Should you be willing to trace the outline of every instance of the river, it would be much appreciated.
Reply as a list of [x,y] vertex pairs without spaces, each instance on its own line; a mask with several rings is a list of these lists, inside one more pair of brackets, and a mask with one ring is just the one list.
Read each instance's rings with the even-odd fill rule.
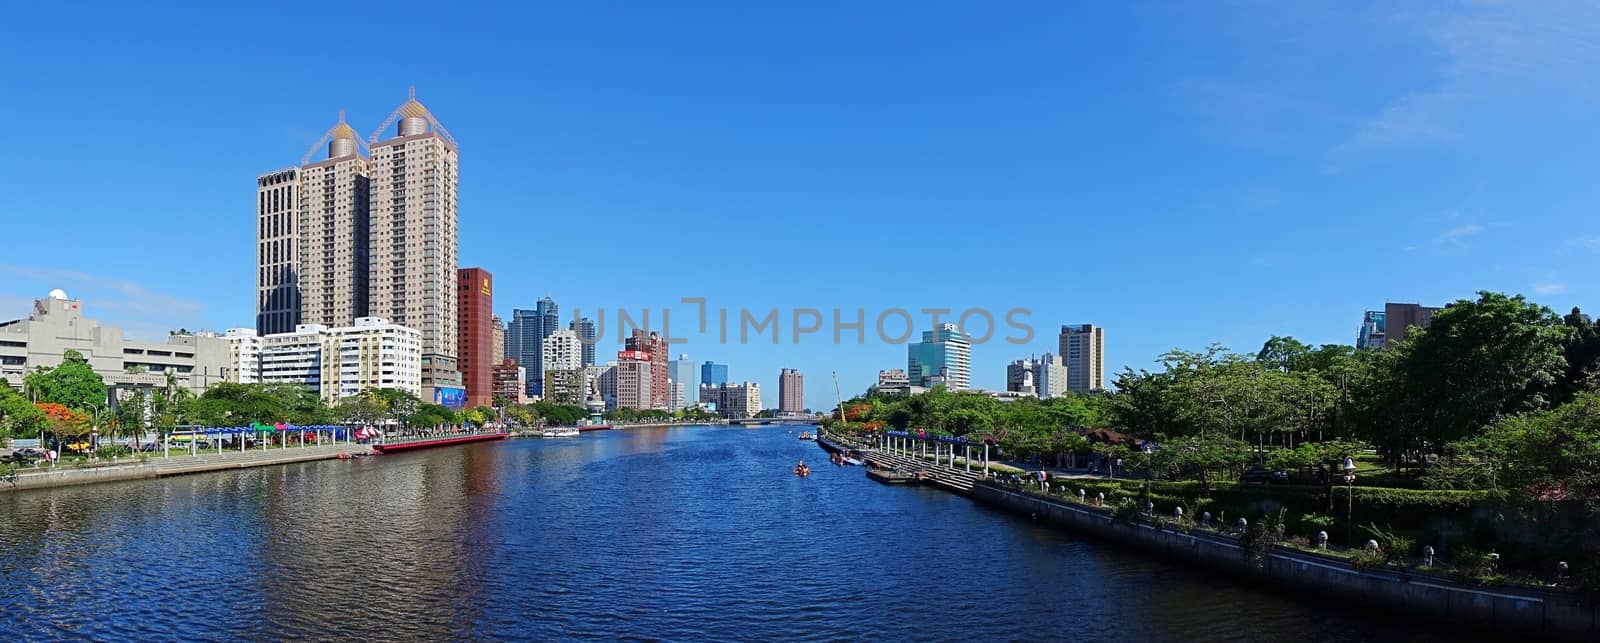
[[[861,468],[835,468],[815,445],[772,425],[763,428],[685,427],[587,433],[577,439],[515,440],[348,461],[332,461],[0,495],[0,630],[11,639],[475,639],[858,640],[1110,640],[1421,641],[1461,640],[1460,634],[1240,583],[1003,514],[937,490],[884,486],[866,479]],[[788,469],[802,457],[815,466],[810,479],[795,478]]]

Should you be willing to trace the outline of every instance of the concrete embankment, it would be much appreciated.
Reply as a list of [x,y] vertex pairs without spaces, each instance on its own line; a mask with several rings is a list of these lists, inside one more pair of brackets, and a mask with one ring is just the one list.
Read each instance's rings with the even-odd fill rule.
[[153,478],[204,472],[258,467],[337,458],[341,453],[362,454],[371,453],[367,445],[335,445],[256,450],[164,457],[156,455],[143,463],[129,458],[124,464],[89,466],[64,466],[20,470],[9,483],[0,484],[0,491],[34,489]]
[[1522,638],[1540,637],[1600,641],[1600,608],[1579,593],[1509,586],[1470,586],[1434,575],[1387,569],[1355,569],[1344,559],[1278,548],[1260,560],[1233,538],[1198,531],[1186,532],[1147,525],[1113,521],[1107,510],[1044,498],[987,483],[978,483],[968,493],[975,501],[1142,549],[1190,563],[1314,596],[1340,600],[1368,609],[1384,609],[1406,617],[1427,618],[1448,624],[1489,630]]

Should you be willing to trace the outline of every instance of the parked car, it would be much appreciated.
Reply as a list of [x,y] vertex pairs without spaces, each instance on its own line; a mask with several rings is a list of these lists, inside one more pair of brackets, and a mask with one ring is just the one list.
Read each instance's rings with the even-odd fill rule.
[[147,453],[160,452],[163,450],[161,444],[154,442],[142,444],[139,450]]
[[1260,465],[1256,465],[1247,470],[1241,477],[1241,482],[1248,484],[1286,484],[1290,482],[1290,477],[1287,471],[1271,471]]

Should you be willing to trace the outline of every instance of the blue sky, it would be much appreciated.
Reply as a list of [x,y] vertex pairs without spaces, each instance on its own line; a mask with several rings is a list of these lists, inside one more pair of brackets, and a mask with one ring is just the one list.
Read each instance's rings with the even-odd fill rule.
[[[1105,325],[1109,368],[1149,366],[1163,350],[1218,342],[1249,351],[1274,332],[1319,342],[1352,342],[1362,310],[1393,300],[1437,304],[1487,289],[1524,293],[1561,311],[1593,300],[1600,247],[1596,170],[1600,9],[1581,3],[1007,3],[1002,11],[977,3],[531,3],[513,8],[395,3],[188,8],[122,4],[12,7],[0,29],[0,119],[8,124],[1,164],[0,317],[24,315],[31,300],[58,285],[84,300],[90,314],[149,337],[180,326],[218,329],[252,324],[254,177],[296,163],[343,108],[358,131],[372,132],[412,86],[461,143],[461,262],[495,273],[500,314],[550,293],[564,310],[669,308],[690,357],[731,363],[734,378],[758,381],[773,405],[781,366],[803,369],[810,406],[831,407],[833,370],[847,395],[864,389],[880,368],[904,367],[904,345],[831,345],[831,328],[791,345],[787,318],[792,308],[867,308],[868,323],[885,308],[1030,309],[1035,339],[1023,347],[996,340],[974,348],[974,384],[1001,389],[1006,361],[1051,349],[1060,323]],[[705,297],[711,309],[781,310],[783,344],[726,345],[690,332],[695,311],[681,297]]]

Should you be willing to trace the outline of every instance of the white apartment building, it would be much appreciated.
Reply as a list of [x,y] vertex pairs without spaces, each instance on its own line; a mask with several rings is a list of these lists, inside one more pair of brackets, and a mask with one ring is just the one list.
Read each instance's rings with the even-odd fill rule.
[[331,403],[375,388],[391,388],[422,395],[422,339],[419,331],[376,317],[356,318],[354,326],[335,328],[314,324],[300,324],[294,332],[261,337],[260,381],[267,383],[291,383],[303,385],[317,392],[323,400]]
[[262,339],[253,328],[235,328],[226,330],[223,337],[229,344],[229,365],[224,373],[224,379],[229,382],[238,383],[255,383],[260,382],[262,345]]

